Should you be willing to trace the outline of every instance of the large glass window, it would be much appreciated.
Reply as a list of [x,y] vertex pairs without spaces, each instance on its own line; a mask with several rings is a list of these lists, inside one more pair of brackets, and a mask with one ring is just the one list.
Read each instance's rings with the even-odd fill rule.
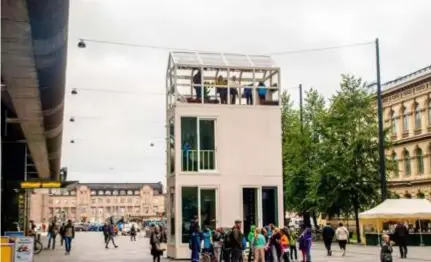
[[182,156],[182,171],[215,170],[215,119],[208,119],[192,117],[181,117],[181,134]]
[[415,129],[420,129],[421,127],[421,116],[419,104],[416,104],[415,107]]
[[199,164],[200,162],[199,168],[202,170],[215,170],[215,121],[212,119],[199,119],[199,142],[200,140],[199,148]]
[[403,131],[408,131],[408,113],[407,108],[403,108]]
[[214,189],[201,189],[200,192],[200,218],[201,224],[200,222],[201,228],[203,228],[208,227],[213,230],[216,228],[216,190]]
[[170,232],[171,236],[175,237],[175,188],[172,187],[171,189],[170,196]]
[[411,161],[409,152],[406,149],[404,152],[404,168],[405,176],[410,176],[411,174]]
[[191,222],[194,217],[198,215],[198,187],[182,187],[181,195],[182,217],[182,243],[189,243],[190,234],[190,228]]
[[169,145],[170,145],[168,153],[168,159],[170,160],[169,162],[170,174],[173,174],[175,171],[175,135],[174,118],[171,118],[169,122],[169,135],[170,133],[169,141],[170,141]]
[[262,187],[262,211],[263,225],[266,225],[271,224],[278,225],[278,205],[277,188],[275,187]]
[[422,150],[419,148],[417,148],[416,151],[416,158],[417,172],[418,174],[422,174],[424,173],[424,169],[423,154]]
[[181,135],[182,157],[182,171],[198,171],[198,156],[197,158],[198,144],[197,121],[197,117],[181,117]]

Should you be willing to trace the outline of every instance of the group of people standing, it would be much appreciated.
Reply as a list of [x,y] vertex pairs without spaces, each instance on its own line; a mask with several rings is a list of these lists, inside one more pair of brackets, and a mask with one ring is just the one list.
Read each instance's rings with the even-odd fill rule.
[[57,225],[56,221],[53,221],[49,224],[48,229],[48,245],[46,249],[51,249],[51,243],[53,251],[55,248],[56,241],[57,235],[60,235],[60,242],[61,246],[65,245],[65,255],[69,255],[71,250],[71,245],[72,241],[75,236],[75,232],[74,227],[71,220],[68,220],[67,224],[63,223],[62,223],[60,227]]
[[250,248],[250,253],[248,259],[250,261],[266,262],[267,261],[298,261],[298,248],[302,255],[302,261],[311,261],[311,254],[312,236],[310,228],[304,227],[298,232],[291,231],[288,227],[279,228],[272,224],[271,224],[262,228],[257,228],[252,226],[247,238]]

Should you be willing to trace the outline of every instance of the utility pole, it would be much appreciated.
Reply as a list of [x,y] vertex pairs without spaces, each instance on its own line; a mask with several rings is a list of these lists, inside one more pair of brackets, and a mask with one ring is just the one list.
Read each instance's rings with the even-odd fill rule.
[[386,200],[387,189],[387,185],[385,169],[385,160],[384,143],[383,120],[382,96],[381,84],[380,69],[380,59],[379,40],[377,37],[375,40],[376,58],[376,62],[377,84],[377,99],[378,121],[378,131],[379,139],[378,137],[379,151],[379,170],[381,182],[381,200],[382,202]]

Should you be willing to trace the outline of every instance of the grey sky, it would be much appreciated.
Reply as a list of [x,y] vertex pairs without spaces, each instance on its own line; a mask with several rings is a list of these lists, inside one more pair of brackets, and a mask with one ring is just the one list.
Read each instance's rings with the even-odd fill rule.
[[[431,23],[431,1],[427,0],[363,0],[359,1],[331,0],[289,0],[221,0],[217,1],[199,0],[135,0],[71,0],[70,5],[69,42],[67,77],[67,88],[124,90],[117,92],[83,90],[76,96],[67,95],[65,117],[76,116],[76,122],[65,122],[62,165],[69,167],[70,178],[86,182],[156,182],[165,180],[165,159],[164,134],[165,104],[164,91],[168,51],[87,42],[87,49],[77,49],[77,43],[79,38],[225,52],[236,52],[258,54],[322,47],[372,41],[378,36],[381,43],[382,79],[389,80],[431,64],[431,35],[428,28]],[[296,86],[301,82],[306,88],[315,87],[328,97],[337,89],[341,73],[352,73],[371,81],[375,80],[374,47],[370,45],[347,49],[278,56],[273,57],[282,69],[282,88],[289,90],[295,101],[298,93]],[[75,144],[69,144],[70,139],[76,139]]]

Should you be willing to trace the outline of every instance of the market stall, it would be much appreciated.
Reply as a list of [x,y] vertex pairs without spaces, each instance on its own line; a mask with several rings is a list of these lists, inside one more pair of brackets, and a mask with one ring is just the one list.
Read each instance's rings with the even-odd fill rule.
[[386,234],[391,236],[396,224],[401,222],[406,225],[410,233],[408,244],[413,246],[422,245],[431,245],[431,202],[425,199],[388,199],[375,207],[359,214],[361,235],[367,245],[376,245],[380,244],[381,235]]

